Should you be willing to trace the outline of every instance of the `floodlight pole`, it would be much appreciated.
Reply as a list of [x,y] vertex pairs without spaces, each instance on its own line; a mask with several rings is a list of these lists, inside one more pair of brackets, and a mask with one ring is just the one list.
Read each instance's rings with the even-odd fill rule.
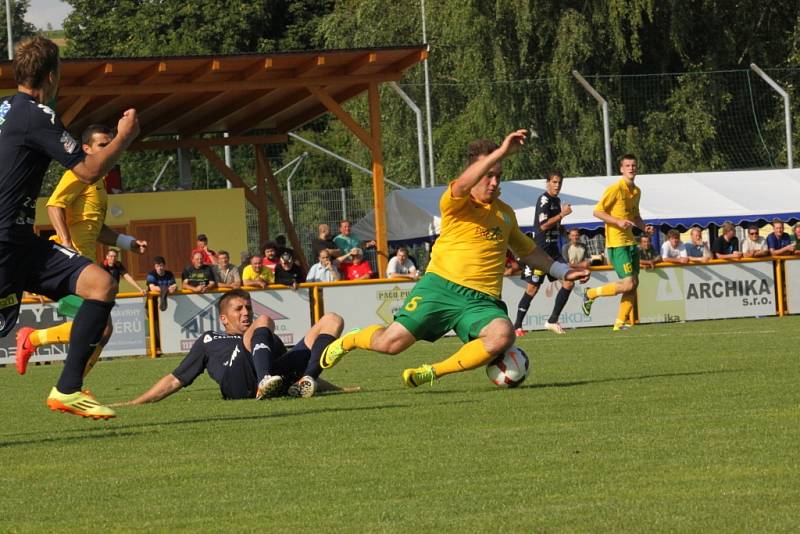
[[424,134],[422,120],[422,114],[420,109],[413,101],[399,86],[396,82],[390,82],[389,84],[412,110],[416,116],[417,130],[418,146],[421,188],[426,188],[425,157]]
[[788,168],[792,169],[793,167],[792,126],[790,108],[790,98],[787,92],[754,63],[750,63],[750,68],[774,89],[778,94],[782,96],[784,102],[785,122]]
[[[232,158],[231,149],[230,145],[224,145],[224,160],[226,166],[232,169]],[[229,190],[234,186],[230,181],[226,180],[226,186]],[[223,135],[226,139],[229,137],[229,133],[225,131]]]
[[8,58],[9,60],[13,60],[13,44],[12,25],[11,0],[5,0],[6,11],[7,19],[7,36]]
[[604,140],[606,164],[606,176],[611,176],[612,172],[611,154],[610,131],[608,105],[607,101],[599,94],[576,69],[571,72],[578,82],[601,106],[603,115],[604,131]]
[[[428,63],[427,54],[423,61],[426,110],[426,114],[428,141],[428,154],[430,177],[430,184],[432,188],[435,184],[434,161],[432,135],[431,101],[430,92],[430,87]],[[428,53],[430,49],[427,41],[425,9],[425,0],[421,0],[421,6],[422,32],[423,42],[428,48]]]

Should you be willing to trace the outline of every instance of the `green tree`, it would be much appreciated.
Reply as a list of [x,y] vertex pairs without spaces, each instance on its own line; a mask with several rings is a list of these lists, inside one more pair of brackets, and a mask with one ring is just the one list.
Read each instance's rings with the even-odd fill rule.
[[[25,37],[31,36],[36,33],[36,28],[30,23],[24,20],[30,5],[30,0],[16,0],[11,3],[12,35],[15,44]],[[8,48],[7,44],[8,40],[6,13],[4,8],[0,8],[3,12],[2,21],[0,25],[0,56],[4,61],[8,56]]]

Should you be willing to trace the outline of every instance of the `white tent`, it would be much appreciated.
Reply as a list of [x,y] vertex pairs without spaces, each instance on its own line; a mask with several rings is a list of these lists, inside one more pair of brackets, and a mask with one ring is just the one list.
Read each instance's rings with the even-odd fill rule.
[[[671,227],[706,226],[730,221],[736,224],[771,220],[776,217],[788,222],[800,219],[800,169],[639,175],[635,181],[642,191],[641,214],[645,222]],[[446,187],[401,190],[391,193],[386,200],[388,239],[393,244],[426,241],[438,235],[441,221],[438,201]],[[608,185],[619,179],[618,177],[596,177],[566,178],[560,194],[561,201],[572,205],[573,213],[564,220],[564,227],[595,230],[603,226],[592,214],[594,207]],[[523,231],[531,231],[535,209],[534,203],[544,190],[545,180],[506,181],[501,184],[501,199],[514,208],[519,224]],[[374,234],[374,212],[370,212],[354,226],[353,233],[360,238],[371,238]]]

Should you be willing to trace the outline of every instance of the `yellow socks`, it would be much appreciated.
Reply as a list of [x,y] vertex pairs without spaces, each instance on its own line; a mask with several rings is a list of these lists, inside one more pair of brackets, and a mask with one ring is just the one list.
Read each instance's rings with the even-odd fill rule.
[[621,298],[617,320],[618,323],[627,323],[631,322],[631,316],[633,308],[634,298],[634,292],[623,294]]
[[376,324],[364,328],[352,334],[345,335],[342,341],[342,347],[348,351],[358,348],[363,349],[371,349],[370,343],[372,337],[376,331],[385,327]]
[[617,295],[616,282],[612,282],[601,286],[587,290],[587,295],[589,299],[594,299],[598,297],[605,296],[612,296]]
[[434,371],[437,378],[449,374],[473,369],[485,365],[491,360],[492,356],[484,347],[482,340],[476,339],[465,344],[455,353],[448,358],[440,362],[433,365]]
[[29,339],[32,345],[36,347],[54,343],[68,343],[72,326],[72,321],[45,329],[36,330],[30,334]]

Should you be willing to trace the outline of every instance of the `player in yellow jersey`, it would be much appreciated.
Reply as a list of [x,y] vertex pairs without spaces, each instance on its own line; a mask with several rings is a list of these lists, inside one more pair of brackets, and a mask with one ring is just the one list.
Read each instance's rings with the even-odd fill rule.
[[608,257],[620,280],[595,288],[591,288],[584,292],[583,310],[585,314],[589,315],[594,298],[622,295],[618,315],[613,328],[614,332],[629,328],[629,319],[632,312],[636,289],[638,285],[639,256],[635,238],[632,231],[634,226],[644,231],[645,224],[640,215],[639,206],[642,191],[634,184],[638,168],[636,157],[627,153],[620,161],[621,179],[607,188],[593,211],[594,216],[605,222],[606,246],[609,252]]
[[507,248],[511,249],[526,264],[549,273],[556,278],[570,280],[589,278],[589,270],[570,270],[566,263],[557,263],[520,231],[512,208],[498,199],[500,192],[501,160],[519,150],[525,141],[526,130],[518,130],[508,135],[500,146],[485,140],[474,141],[469,145],[468,166],[458,178],[450,183],[440,200],[442,216],[441,233],[433,248],[431,261],[424,276],[415,286],[389,326],[373,325],[361,330],[349,332],[328,346],[322,355],[320,363],[323,368],[332,367],[346,352],[358,348],[391,354],[402,352],[419,340],[435,341],[452,329],[465,344],[456,352],[441,362],[404,370],[402,379],[407,387],[414,387],[451,373],[469,370],[483,366],[510,347],[515,339],[514,330],[501,297],[502,281]]
[[[107,194],[103,179],[89,185],[83,182],[70,170],[66,170],[47,203],[48,214],[56,233],[52,239],[68,249],[75,250],[96,263],[96,243],[99,242],[139,253],[143,253],[148,243],[114,231],[104,224],[107,207]],[[25,374],[28,361],[38,347],[49,344],[69,342],[72,326],[71,321],[48,328],[38,330],[28,327],[18,329],[16,359],[17,369],[20,374]],[[87,154],[96,154],[110,143],[113,137],[111,129],[102,125],[91,125],[82,133],[82,149]],[[91,370],[111,335],[111,324],[110,319],[99,345],[95,349],[85,367],[84,376]],[[68,296],[60,302],[59,311],[69,316],[73,315],[67,310],[79,307],[82,300],[76,296]]]

